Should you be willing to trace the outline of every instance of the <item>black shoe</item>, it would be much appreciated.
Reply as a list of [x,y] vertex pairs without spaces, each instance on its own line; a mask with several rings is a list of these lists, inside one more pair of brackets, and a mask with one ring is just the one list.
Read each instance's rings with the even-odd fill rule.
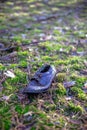
[[45,65],[43,66],[36,72],[34,76],[30,81],[28,85],[24,90],[23,92],[26,93],[41,93],[47,91],[49,87],[50,87],[53,80],[56,74],[56,70],[54,66],[49,65]]

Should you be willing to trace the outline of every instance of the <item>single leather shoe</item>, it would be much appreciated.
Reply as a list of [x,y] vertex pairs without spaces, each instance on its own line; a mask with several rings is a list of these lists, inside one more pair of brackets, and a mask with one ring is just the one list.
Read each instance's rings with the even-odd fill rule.
[[54,66],[49,65],[45,65],[43,66],[38,70],[30,81],[27,87],[25,88],[23,92],[26,93],[41,93],[47,91],[51,85],[52,82],[56,74],[56,70]]

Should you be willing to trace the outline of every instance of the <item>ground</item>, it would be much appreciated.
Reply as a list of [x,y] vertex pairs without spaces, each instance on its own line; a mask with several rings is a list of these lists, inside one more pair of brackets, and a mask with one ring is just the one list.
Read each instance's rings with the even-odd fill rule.
[[[25,0],[8,0],[4,1],[0,2],[0,129],[3,130],[77,130],[87,130],[87,68],[87,0]],[[23,87],[26,87],[30,79],[39,67],[40,67],[44,64],[51,64],[55,66],[57,71],[57,74],[49,90],[45,93],[38,94],[34,95],[28,95],[22,94]]]

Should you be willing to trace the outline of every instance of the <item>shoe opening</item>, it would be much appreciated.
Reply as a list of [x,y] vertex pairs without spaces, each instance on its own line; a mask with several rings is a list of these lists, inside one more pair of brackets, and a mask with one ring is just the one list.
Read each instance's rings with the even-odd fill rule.
[[43,69],[42,71],[41,69],[41,73],[47,72],[50,68],[50,65],[46,65]]

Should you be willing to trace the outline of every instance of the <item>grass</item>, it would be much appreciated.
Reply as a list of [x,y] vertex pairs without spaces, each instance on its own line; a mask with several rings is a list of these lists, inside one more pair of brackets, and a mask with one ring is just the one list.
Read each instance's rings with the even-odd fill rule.
[[[86,62],[87,60],[87,56],[85,55],[81,56],[77,55],[71,55],[75,52],[83,52],[87,50],[86,39],[86,32],[87,28],[86,23],[86,7],[84,3],[80,0],[76,0],[72,2],[70,0],[64,1],[57,0],[53,1],[53,0],[48,1],[49,6],[42,1],[38,1],[34,0],[16,1],[11,0],[13,1],[8,1],[4,3],[0,3],[1,10],[0,15],[0,44],[4,44],[6,48],[7,47],[12,46],[16,46],[17,57],[12,57],[9,61],[1,60],[0,58],[0,130],[16,130],[21,128],[19,127],[27,127],[31,130],[63,130],[61,129],[73,130],[77,129],[78,130],[83,127],[85,130],[86,120],[82,121],[82,117],[86,118],[87,110],[85,109],[87,106],[87,95],[82,88],[87,81],[87,76],[79,72],[87,68]],[[46,93],[35,95],[25,95],[21,93],[22,89],[27,86],[29,80],[39,67],[46,63],[51,64],[55,66],[58,72],[55,79],[50,88]],[[75,81],[76,83],[72,88],[66,89],[63,84],[63,83],[67,81]],[[7,77],[3,74],[8,70],[13,71],[15,78]],[[6,56],[12,52],[5,52],[0,52],[0,57]],[[73,122],[69,122],[74,119],[79,122],[79,125]],[[47,19],[41,21],[37,20],[42,17],[41,16]],[[51,15],[56,15],[57,14],[58,16],[54,18],[50,18]],[[79,7],[83,10],[76,11]]]

